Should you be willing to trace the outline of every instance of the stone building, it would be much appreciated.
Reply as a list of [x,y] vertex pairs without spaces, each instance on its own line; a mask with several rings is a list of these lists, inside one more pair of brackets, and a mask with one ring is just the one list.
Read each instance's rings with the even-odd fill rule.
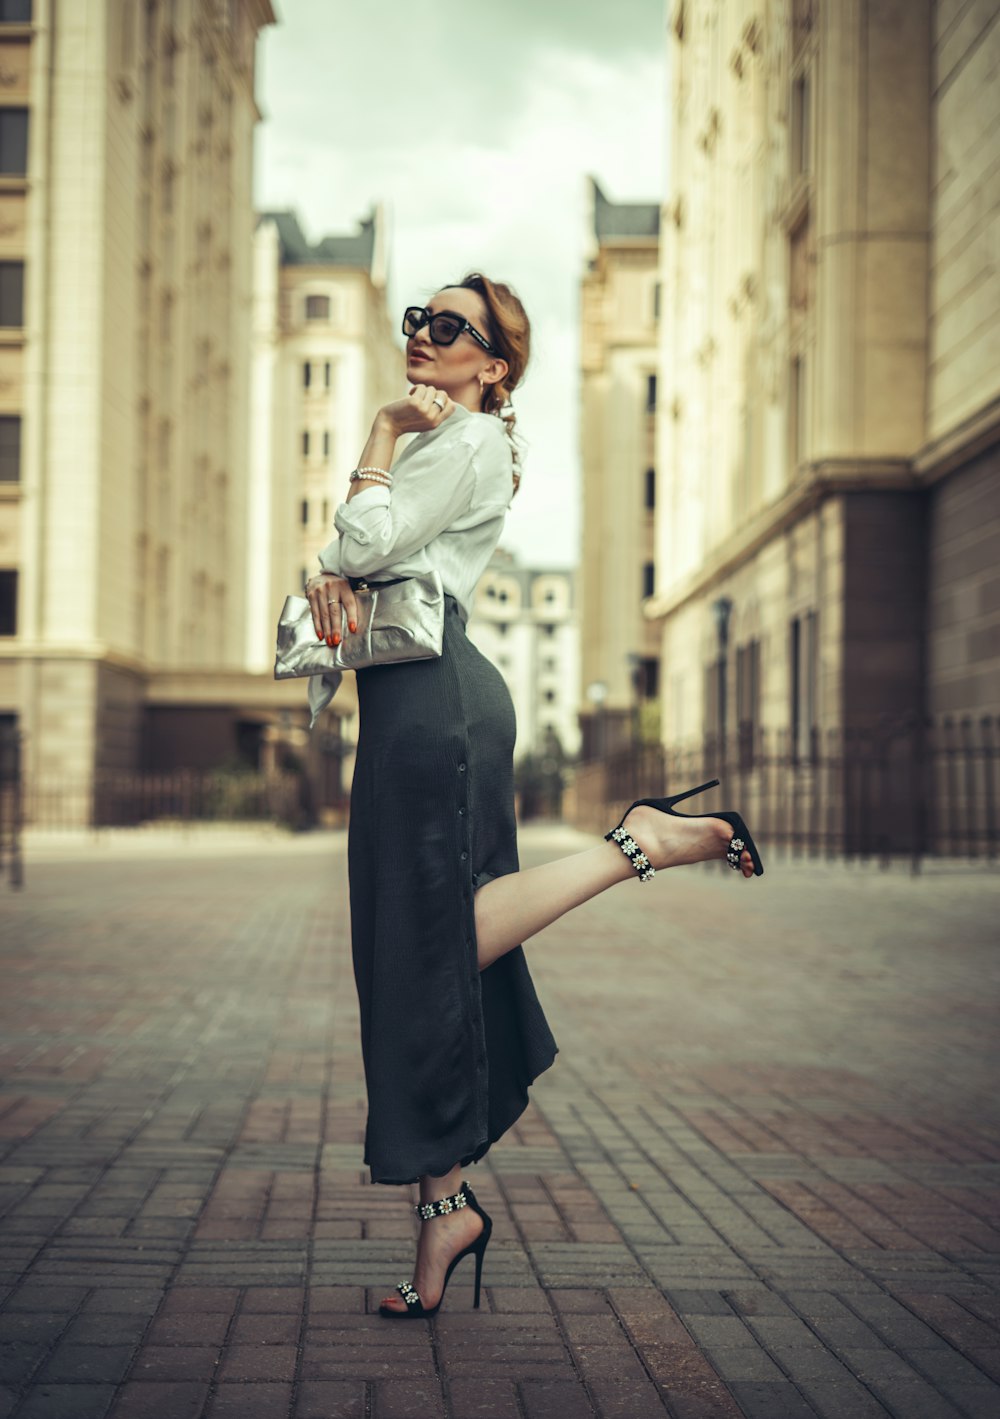
[[[347,478],[365,445],[376,408],[405,392],[405,359],[386,305],[387,249],[384,216],[378,209],[350,236],[328,236],[310,246],[293,211],[261,213],[254,238],[254,294],[246,643],[248,669],[266,677],[274,663],[274,626],[287,593],[300,593],[305,579],[318,570],[317,554],[334,536],[333,514],[349,488]],[[283,742],[311,756],[318,797],[329,805],[345,798],[357,729],[355,676],[347,674],[328,712],[311,736],[302,726],[307,717],[305,681],[286,682],[288,712],[265,732],[275,749]]]
[[[243,668],[250,322],[255,47],[259,30],[275,20],[269,0],[177,0],[171,4],[107,0],[56,6],[52,0],[7,0],[0,10],[0,607],[0,709],[5,723],[24,729],[29,782],[86,788],[100,770],[137,768],[142,761],[150,706],[175,699],[176,677],[191,673],[224,679]],[[238,749],[237,728],[231,724],[226,744]]]
[[574,590],[575,574],[567,569],[525,568],[501,548],[495,553],[477,587],[468,625],[468,636],[502,673],[511,693],[517,720],[515,759],[552,752],[557,746],[564,756],[574,757],[580,748],[580,735],[577,717],[580,651],[580,629]]
[[580,719],[585,759],[633,742],[642,706],[658,697],[659,630],[643,617],[643,601],[654,593],[654,511],[657,487],[655,442],[658,378],[657,332],[660,314],[660,275],[658,267],[659,204],[652,203],[614,203],[607,198],[595,179],[589,178],[588,265],[581,283],[581,393],[580,436],[583,497],[581,620],[587,631],[581,646]]
[[396,324],[386,308],[386,234],[383,214],[376,210],[352,236],[327,237],[311,247],[292,212],[262,213],[255,236],[254,361],[252,411],[250,560],[254,569],[248,583],[248,665],[264,671],[274,662],[273,622],[288,591],[300,591],[305,578],[317,571],[317,553],[336,535],[332,516],[348,490],[347,476],[362,453],[376,408],[406,393],[405,360]]
[[1000,702],[1000,279],[995,258],[1000,198],[1000,145],[995,78],[1000,52],[1000,11],[950,0],[780,0],[687,0],[668,6],[669,96],[673,120],[669,176],[661,230],[662,323],[655,592],[646,609],[662,640],[664,739],[673,746],[757,723],[788,730],[792,747],[806,751],[811,726],[859,727],[913,713],[998,713]]

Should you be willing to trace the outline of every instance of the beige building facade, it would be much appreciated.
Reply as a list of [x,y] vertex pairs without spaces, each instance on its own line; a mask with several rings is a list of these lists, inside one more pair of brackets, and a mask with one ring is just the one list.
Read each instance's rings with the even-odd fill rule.
[[28,782],[81,787],[103,770],[139,768],[147,751],[148,710],[156,710],[160,683],[170,704],[184,675],[238,676],[244,665],[250,307],[253,215],[251,187],[255,47],[259,30],[275,20],[269,0],[70,3],[5,4],[0,31],[0,458],[0,709],[6,722],[24,731]]
[[585,631],[581,644],[580,719],[583,757],[589,758],[631,743],[639,728],[642,706],[657,699],[659,632],[643,615],[643,601],[654,593],[654,527],[660,288],[658,248],[659,206],[652,203],[614,203],[607,198],[594,178],[588,181],[588,264],[581,283],[581,395],[580,436],[583,494],[581,621]]
[[663,738],[672,747],[766,726],[786,733],[791,750],[806,753],[812,728],[858,728],[909,715],[1000,712],[1000,278],[994,258],[1000,205],[997,103],[990,79],[1000,54],[1000,23],[982,23],[981,6],[923,0],[902,6],[885,0],[689,1],[668,6],[669,88],[673,128],[661,243],[663,302],[656,536],[657,587],[645,610],[661,639]]

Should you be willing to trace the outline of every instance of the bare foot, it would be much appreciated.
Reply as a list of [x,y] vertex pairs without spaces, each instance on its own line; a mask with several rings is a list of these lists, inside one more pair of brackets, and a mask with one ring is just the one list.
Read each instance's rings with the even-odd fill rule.
[[[449,1214],[439,1215],[422,1222],[418,1243],[416,1264],[412,1284],[425,1308],[433,1308],[441,1298],[447,1267],[456,1255],[474,1242],[484,1229],[485,1222],[470,1206]],[[407,1303],[397,1290],[384,1298],[382,1304],[397,1311],[407,1311]]]
[[[709,817],[703,818],[669,815],[648,807],[637,807],[626,816],[624,825],[656,870],[724,858],[734,832],[725,820]],[[754,876],[752,857],[747,849],[741,853],[740,869],[745,879]]]

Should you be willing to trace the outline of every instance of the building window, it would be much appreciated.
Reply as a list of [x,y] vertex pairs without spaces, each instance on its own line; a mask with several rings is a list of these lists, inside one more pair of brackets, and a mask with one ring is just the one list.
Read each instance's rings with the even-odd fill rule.
[[20,481],[21,427],[21,416],[0,416],[0,483],[15,483]]
[[308,457],[310,453],[310,434],[308,430],[304,430],[302,433],[302,453],[304,457]]
[[644,657],[639,660],[637,671],[637,690],[639,698],[644,700],[657,699],[659,692],[659,660],[655,657]]
[[305,306],[306,321],[328,321],[330,317],[330,297],[323,295],[307,295]]
[[644,481],[644,505],[647,510],[653,510],[655,507],[656,485],[656,476],[654,468],[647,468],[645,472]]
[[791,121],[791,166],[793,178],[806,174],[810,171],[811,121],[811,100],[809,76],[803,72],[794,82],[792,92]]
[[0,262],[0,327],[19,328],[23,326],[23,288],[24,266],[23,262]]
[[169,159],[163,165],[161,176],[161,206],[163,215],[169,216],[173,214],[174,210],[175,182],[175,170],[172,163]]
[[32,7],[31,0],[0,0],[0,22],[11,23],[29,23],[32,18]]
[[724,737],[724,732],[726,685],[726,661],[721,656],[705,667],[704,727],[706,740],[711,744],[715,744]]
[[642,596],[645,598],[651,597],[654,593],[655,577],[655,564],[652,562],[647,562],[643,565],[642,572]]
[[329,430],[324,430],[322,448],[324,458],[329,458],[330,452],[330,434]]
[[509,623],[503,622],[499,622],[497,625],[497,629],[500,635],[504,637],[507,633],[509,628]]
[[657,281],[653,283],[652,292],[652,317],[654,322],[658,322],[660,318],[661,308],[661,282]]
[[804,616],[792,619],[790,630],[790,749],[795,758],[811,758],[813,742],[813,731],[816,726],[818,702],[818,616],[816,612],[810,612]]
[[550,622],[542,626],[542,631],[546,636],[551,637],[555,635],[556,630],[556,626]]
[[323,525],[326,526],[329,521],[329,499],[324,497],[322,504],[322,511]]
[[16,636],[18,574],[17,570],[0,570],[0,636]]
[[332,369],[331,362],[328,361],[324,363],[324,387],[328,390],[331,386],[331,381]]
[[25,175],[27,170],[28,112],[27,108],[0,108],[0,173],[7,175]]
[[303,499],[301,502],[300,518],[302,526],[307,526],[309,519],[309,505],[308,500]]
[[647,379],[646,402],[646,413],[651,414],[655,413],[657,405],[657,378],[656,374],[648,374]]
[[788,419],[789,458],[793,471],[797,470],[805,455],[806,399],[806,367],[804,357],[800,355],[792,359],[789,370]]
[[308,362],[304,362],[302,368],[303,382],[303,386],[305,389],[309,389],[311,385],[311,364]]
[[546,703],[554,703],[556,699],[556,692],[552,689],[547,689],[544,693],[544,698]]
[[754,749],[759,716],[760,676],[760,643],[755,639],[736,649],[736,706],[739,755],[741,768],[748,769],[752,767],[754,759]]

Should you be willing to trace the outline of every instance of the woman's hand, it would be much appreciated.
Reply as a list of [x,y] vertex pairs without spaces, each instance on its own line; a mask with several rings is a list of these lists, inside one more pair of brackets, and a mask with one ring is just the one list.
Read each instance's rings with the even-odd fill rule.
[[440,425],[453,411],[454,403],[444,391],[429,385],[418,384],[412,386],[407,397],[385,405],[379,412],[378,418],[385,421],[396,437],[406,433],[428,431]]
[[311,607],[314,624],[319,640],[324,640],[332,648],[338,645],[342,638],[345,617],[349,633],[357,628],[357,604],[355,594],[350,584],[346,579],[327,573],[321,573],[307,580],[305,591]]

